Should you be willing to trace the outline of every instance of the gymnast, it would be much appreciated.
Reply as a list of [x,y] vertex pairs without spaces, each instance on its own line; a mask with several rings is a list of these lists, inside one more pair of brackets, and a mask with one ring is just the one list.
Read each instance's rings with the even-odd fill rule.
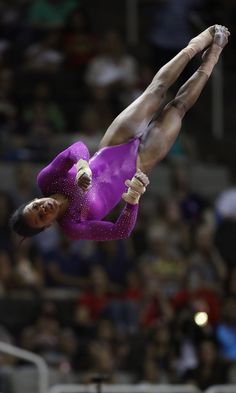
[[[179,133],[184,115],[194,104],[202,91],[218,60],[222,50],[228,42],[229,32],[226,27],[219,25],[213,25],[191,40],[187,46],[157,72],[150,84],[143,93],[116,118],[109,127],[101,141],[98,150],[94,156],[90,158],[87,147],[81,142],[76,142],[58,155],[50,164],[40,171],[37,177],[38,185],[44,197],[35,199],[19,207],[11,217],[10,222],[12,229],[23,237],[33,236],[50,226],[56,220],[63,231],[69,238],[76,240],[84,239],[99,241],[105,241],[126,238],[131,234],[136,222],[140,196],[144,193],[149,182],[148,175],[153,167],[167,154]],[[178,91],[174,99],[164,107],[157,119],[154,117],[168,88],[175,82],[188,63],[195,55],[203,50],[202,63],[197,70]],[[126,203],[116,222],[106,221],[102,219],[122,200]]]

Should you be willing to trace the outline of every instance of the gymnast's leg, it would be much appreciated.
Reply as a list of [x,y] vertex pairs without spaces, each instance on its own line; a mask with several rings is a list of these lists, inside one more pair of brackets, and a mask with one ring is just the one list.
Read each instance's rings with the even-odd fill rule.
[[107,146],[116,145],[128,142],[131,138],[138,137],[145,133],[147,127],[154,115],[157,111],[168,88],[175,82],[190,60],[199,52],[210,45],[214,36],[215,26],[211,26],[189,42],[187,47],[180,51],[176,56],[160,69],[154,77],[152,81],[140,97],[139,97],[130,105],[112,122],[101,141],[100,148]]
[[228,41],[229,32],[227,28],[216,24],[215,31],[212,45],[209,48],[203,55],[203,62],[199,68],[185,84],[181,87],[176,96],[171,102],[166,105],[159,117],[159,118],[150,125],[150,129],[144,138],[140,147],[139,156],[139,168],[147,174],[156,163],[163,159],[170,149],[179,133],[184,115],[195,103],[202,91],[218,60],[222,50]]

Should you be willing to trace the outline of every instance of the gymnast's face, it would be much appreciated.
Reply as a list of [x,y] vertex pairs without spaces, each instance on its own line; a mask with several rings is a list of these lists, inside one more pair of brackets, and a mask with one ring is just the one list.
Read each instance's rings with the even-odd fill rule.
[[35,199],[27,205],[24,209],[24,216],[27,223],[30,227],[34,228],[38,228],[49,227],[52,223],[57,217],[59,212],[59,205],[58,201],[50,197]]

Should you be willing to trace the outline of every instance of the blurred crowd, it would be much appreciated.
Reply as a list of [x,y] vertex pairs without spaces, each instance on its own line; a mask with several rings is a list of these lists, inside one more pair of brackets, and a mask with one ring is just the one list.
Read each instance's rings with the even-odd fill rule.
[[[193,27],[214,24],[216,20],[234,30],[233,22],[236,10],[235,1],[173,0],[140,1],[137,5],[150,16],[150,23],[141,23],[140,29],[145,31],[140,44],[131,47],[119,29],[104,17],[103,25],[98,28],[92,11],[93,1],[84,2],[73,0],[10,0],[0,2],[0,163],[14,168],[11,186],[0,188],[0,339],[42,355],[50,367],[66,375],[74,374],[78,383],[88,382],[94,373],[107,374],[111,383],[193,383],[203,390],[214,384],[236,383],[236,281],[235,258],[236,230],[236,189],[233,183],[213,199],[192,190],[188,175],[188,165],[201,157],[201,148],[185,131],[177,141],[165,162],[171,171],[171,185],[169,194],[164,197],[156,193],[147,193],[141,201],[138,221],[132,236],[126,240],[99,243],[88,241],[72,242],[65,238],[55,226],[31,239],[20,240],[12,235],[8,226],[9,218],[16,206],[40,194],[34,181],[34,166],[43,166],[61,149],[77,139],[82,139],[93,154],[103,133],[117,114],[139,95],[151,80],[156,70],[182,48],[196,32]],[[26,364],[8,355],[0,354],[0,390],[4,393],[11,393],[8,377],[10,368],[21,367]],[[231,49],[226,56],[225,68],[228,73],[232,72],[235,56],[234,52],[235,38],[232,37]],[[109,10],[109,1],[102,0],[99,5]],[[110,220],[117,218],[118,210],[112,213]]]
[[[21,242],[8,231],[8,220],[15,202],[32,196],[32,184],[28,165],[17,169],[19,193],[14,190],[0,193],[0,321],[0,339],[43,356],[50,367],[67,376],[73,375],[77,382],[86,383],[96,373],[108,374],[110,382],[123,383],[193,383],[203,389],[214,384],[235,383],[236,349],[236,281],[235,258],[236,224],[236,188],[223,190],[214,203],[190,189],[186,169],[181,166],[173,168],[173,181],[170,196],[163,198],[154,194],[146,195],[141,202],[138,222],[132,236],[126,240],[96,243],[89,241],[71,242],[61,234],[56,225],[33,238]],[[25,366],[23,362],[8,356],[0,355],[3,382],[13,368]]]

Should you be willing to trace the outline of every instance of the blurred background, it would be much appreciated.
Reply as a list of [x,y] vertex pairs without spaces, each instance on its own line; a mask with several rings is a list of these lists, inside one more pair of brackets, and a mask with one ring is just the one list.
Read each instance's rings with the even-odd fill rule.
[[[106,374],[112,384],[137,384],[141,386],[190,384],[203,391],[213,385],[236,384],[236,257],[235,112],[234,95],[236,56],[236,2],[232,0],[83,0],[1,0],[0,5],[0,341],[34,353],[42,357],[50,370],[50,384],[88,384],[95,373]],[[152,173],[150,187],[141,202],[138,221],[132,236],[126,240],[102,243],[87,241],[71,242],[61,234],[56,226],[22,243],[9,232],[8,219],[17,206],[40,194],[35,181],[35,174],[60,151],[76,140],[85,141],[92,155],[96,150],[99,140],[115,116],[141,94],[159,68],[184,47],[193,36],[214,23],[226,25],[232,33],[219,63],[198,101],[185,118],[180,136],[166,158]],[[30,362],[2,352],[0,347],[0,393],[39,392],[36,372]],[[170,100],[184,81],[191,75],[201,62],[200,56],[192,60],[177,83],[169,91],[166,99]],[[120,211],[115,211],[111,218],[116,218]]]

